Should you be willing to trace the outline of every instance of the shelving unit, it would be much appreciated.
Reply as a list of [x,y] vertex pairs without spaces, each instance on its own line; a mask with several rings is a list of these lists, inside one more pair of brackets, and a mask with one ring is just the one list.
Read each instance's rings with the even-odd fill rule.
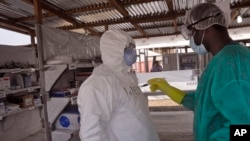
[[16,114],[27,111],[28,110],[32,110],[36,108],[40,108],[43,107],[43,104],[38,104],[40,105],[35,105],[31,107],[25,108],[21,108],[17,110],[3,114],[0,114],[0,120],[1,120],[5,117],[6,117]]
[[38,70],[38,68],[17,68],[13,69],[0,69],[0,73],[16,73],[29,72],[34,72]]
[[[81,62],[68,64],[50,65],[45,65],[46,69],[47,68],[45,72],[46,90],[48,93],[58,85],[64,87],[64,85],[60,83],[67,81],[67,79],[63,77],[69,77],[66,75],[71,75],[75,80],[78,80],[78,77],[87,77],[91,75],[91,72],[81,72],[80,75],[82,76],[77,76],[77,72],[83,69],[85,69],[89,70],[89,69],[94,67],[100,63],[94,63],[90,61],[88,62]],[[61,129],[57,129],[56,126],[56,122],[58,118],[62,113],[65,109],[67,109],[72,106],[75,106],[77,103],[77,95],[68,95],[70,96],[62,97],[51,97],[47,104],[47,106],[51,108],[49,109],[48,110],[48,120],[50,124],[50,126],[55,128],[55,129],[51,131],[53,137],[58,135],[55,133],[59,133],[63,135],[65,134],[69,134],[69,132],[74,132],[72,131],[74,130]],[[70,134],[72,140],[78,136],[78,131],[77,129],[74,133]],[[67,74],[68,72],[72,72],[68,74]]]
[[48,65],[44,65],[45,71],[45,81],[46,81],[45,85],[45,89],[48,93],[50,91],[53,86],[58,80],[61,76],[66,70],[75,70],[79,68],[90,68],[100,64],[101,63],[85,62],[77,62],[79,63],[63,64]]
[[[59,115],[70,102],[71,101],[76,104],[77,95],[73,95],[68,97],[50,97],[49,93],[53,90],[63,89],[70,84],[69,78],[73,77],[73,82],[75,79],[75,73],[78,68],[92,68],[97,65],[93,59],[99,55],[97,51],[98,51],[100,38],[98,37],[83,35],[77,33],[66,31],[60,29],[50,28],[42,25],[42,23],[36,24],[37,48],[39,69],[40,83],[41,87],[40,89],[40,93],[43,94],[43,102],[45,102],[43,107],[45,116],[44,120],[44,124],[46,137],[46,141],[51,141],[55,137],[53,128],[54,122],[58,117]],[[67,63],[69,62],[74,61],[73,63]],[[54,38],[55,35],[58,38]],[[81,36],[83,38],[78,38]]]
[[[13,95],[21,93],[24,93],[22,92],[29,94],[33,92],[35,92],[41,88],[40,86],[32,86],[30,87],[25,88],[13,89],[13,90],[9,88],[10,89],[6,89],[0,90],[0,99],[4,99],[8,97],[9,95]],[[9,74],[15,75],[21,73],[33,73],[39,69],[35,68],[27,68],[23,69],[19,68],[14,68],[16,69],[0,69],[0,73]],[[10,112],[6,111],[6,113],[0,114],[0,120],[1,120],[6,117],[19,113],[29,110],[35,109],[36,108],[41,107],[44,105],[42,104],[38,104],[40,105],[36,105],[26,108],[20,108],[17,110],[12,111]]]
[[[40,73],[39,75],[40,68],[38,68],[36,52],[36,48],[27,48],[20,46],[9,47],[4,46],[0,46],[1,51],[0,54],[1,56],[5,55],[6,57],[0,60],[1,70],[0,68],[1,80],[0,99],[1,103],[0,128],[3,128],[3,125],[12,123],[16,126],[8,126],[8,130],[3,130],[0,133],[1,140],[6,141],[11,140],[15,141],[31,136],[41,129],[47,130],[45,127],[45,117],[46,117],[44,108],[46,104],[42,101],[43,95],[41,91]],[[5,54],[12,54],[8,56]]]
[[17,93],[22,92],[27,92],[25,91],[29,92],[33,92],[37,89],[40,89],[40,86],[31,86],[33,87],[24,88],[13,90],[4,90],[0,91],[0,98],[4,98],[8,95]]

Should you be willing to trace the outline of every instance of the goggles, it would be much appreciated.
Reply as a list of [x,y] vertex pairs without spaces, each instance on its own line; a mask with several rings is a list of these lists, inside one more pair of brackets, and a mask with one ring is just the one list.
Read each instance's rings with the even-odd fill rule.
[[124,50],[132,49],[136,49],[136,45],[134,43],[130,43],[127,45],[126,46]]
[[198,24],[198,23],[208,19],[210,18],[217,17],[219,15],[221,15],[221,13],[218,13],[212,16],[209,16],[201,19],[193,23],[186,26],[187,25],[182,25],[181,29],[181,33],[183,37],[187,40],[189,40],[197,30],[197,29],[193,27],[194,25]]

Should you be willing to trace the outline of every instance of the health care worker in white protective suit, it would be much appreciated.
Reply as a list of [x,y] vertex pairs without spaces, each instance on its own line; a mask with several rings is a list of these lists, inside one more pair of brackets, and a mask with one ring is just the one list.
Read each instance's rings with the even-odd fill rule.
[[77,101],[80,114],[80,137],[81,141],[159,141],[159,138],[153,124],[148,110],[147,101],[145,97],[138,86],[138,82],[135,73],[129,71],[132,65],[136,60],[136,55],[135,44],[133,40],[126,32],[119,30],[107,30],[101,38],[100,45],[103,63],[94,69],[92,74],[81,86],[78,95]]

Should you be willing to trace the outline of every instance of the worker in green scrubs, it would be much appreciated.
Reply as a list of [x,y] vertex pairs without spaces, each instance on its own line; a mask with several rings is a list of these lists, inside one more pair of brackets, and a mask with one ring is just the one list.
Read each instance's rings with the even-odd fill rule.
[[182,29],[182,33],[185,38],[190,40],[190,47],[196,52],[200,54],[205,54],[209,52],[214,56],[206,68],[203,72],[199,81],[195,93],[186,93],[168,84],[166,80],[161,78],[155,78],[148,81],[150,85],[151,91],[161,90],[163,92],[176,102],[194,111],[194,141],[229,141],[230,135],[230,125],[250,124],[250,50],[231,39],[228,33],[227,28],[228,23],[225,15],[219,7],[211,3],[202,3],[194,7],[188,12],[186,14],[184,25]]

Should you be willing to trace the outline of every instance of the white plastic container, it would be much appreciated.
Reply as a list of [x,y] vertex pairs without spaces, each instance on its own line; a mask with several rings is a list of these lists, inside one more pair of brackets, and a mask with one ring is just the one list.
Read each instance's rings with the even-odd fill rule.
[[59,129],[63,129],[78,130],[80,129],[80,115],[76,113],[62,113],[58,118],[56,121],[56,128]]

